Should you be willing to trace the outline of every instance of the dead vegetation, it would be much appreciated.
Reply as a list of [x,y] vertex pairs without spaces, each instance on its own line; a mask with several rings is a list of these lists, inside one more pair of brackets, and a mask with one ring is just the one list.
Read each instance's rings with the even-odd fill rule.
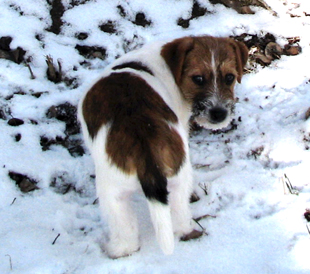
[[210,3],[215,4],[222,4],[237,11],[238,13],[243,14],[255,14],[255,13],[251,8],[251,6],[256,6],[261,7],[272,12],[275,16],[276,14],[265,1],[261,0],[210,0]]
[[281,56],[285,55],[288,56],[294,56],[300,54],[302,50],[299,45],[300,39],[299,37],[292,37],[286,38],[287,44],[282,47],[278,44],[274,35],[270,33],[265,34],[260,36],[256,34],[255,35],[246,33],[244,33],[238,36],[231,37],[246,44],[249,50],[249,59],[248,63],[247,72],[250,72],[256,69],[258,65],[263,66],[263,67],[268,66],[275,60],[281,59]]

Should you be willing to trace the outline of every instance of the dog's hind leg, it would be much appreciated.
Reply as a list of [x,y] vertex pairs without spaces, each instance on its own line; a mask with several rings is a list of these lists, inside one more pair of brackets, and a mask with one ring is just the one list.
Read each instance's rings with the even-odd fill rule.
[[135,191],[134,185],[137,184],[136,179],[131,176],[127,176],[115,168],[111,168],[104,171],[99,169],[96,175],[96,179],[97,193],[102,211],[104,216],[108,217],[109,231],[109,240],[106,246],[106,251],[111,258],[117,258],[127,256],[140,249],[139,248],[138,220],[131,206],[131,195],[133,191]]
[[172,218],[174,230],[175,234],[182,240],[189,240],[201,236],[203,232],[195,231],[190,206],[190,196],[192,192],[192,168],[189,159],[187,158],[183,166],[177,175],[169,181],[169,202],[171,209]]

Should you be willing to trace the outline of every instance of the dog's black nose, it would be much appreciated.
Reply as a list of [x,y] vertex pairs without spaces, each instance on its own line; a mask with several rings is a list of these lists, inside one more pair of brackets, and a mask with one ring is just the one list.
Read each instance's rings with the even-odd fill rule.
[[210,112],[210,117],[212,121],[212,122],[216,123],[220,123],[220,122],[224,121],[227,116],[227,112],[228,113],[226,109],[221,107],[212,107],[214,108],[210,109],[209,114]]

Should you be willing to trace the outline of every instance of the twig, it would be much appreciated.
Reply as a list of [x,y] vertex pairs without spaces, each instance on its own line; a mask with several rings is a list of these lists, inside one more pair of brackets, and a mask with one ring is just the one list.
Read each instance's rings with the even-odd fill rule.
[[196,218],[193,218],[193,220],[202,230],[205,235],[208,235],[208,232],[207,234],[206,229],[198,222],[201,221],[201,220],[209,217],[213,218],[216,218],[216,216],[207,214],[200,217]]
[[13,205],[17,198],[15,197],[10,205]]
[[61,60],[59,59],[57,59],[58,67],[59,81],[63,80],[62,79],[62,67]]
[[60,232],[56,237],[52,243],[52,245],[54,245],[59,237],[60,237]]
[[198,222],[203,219],[210,217],[211,218],[216,218],[216,216],[208,214],[202,216],[201,217],[195,218],[194,217],[194,221]]
[[89,246],[88,244],[84,252],[85,254],[88,250]]
[[11,256],[8,254],[4,255],[8,257],[9,257],[10,268],[11,272],[13,269]]
[[29,78],[33,79],[36,79],[35,75],[34,75],[32,70],[28,62],[25,62],[26,65],[30,72],[31,77]]
[[287,193],[285,183],[282,175],[281,179],[283,187],[284,195],[288,194]]
[[204,183],[205,184],[199,183],[198,186],[204,191],[205,195],[208,195],[208,186]]
[[310,225],[308,224],[306,224],[307,229],[309,234],[310,234]]
[[201,229],[203,233],[203,234],[208,235],[208,233],[207,233],[205,228],[195,219],[193,219],[196,224],[199,225],[199,226]]
[[195,219],[193,219],[202,230],[205,235],[208,235],[208,233],[207,233],[205,228],[199,223],[200,222]]
[[283,183],[284,185],[284,182],[287,187],[290,193],[295,195],[299,195],[299,191],[298,190],[294,188],[286,174],[284,174],[283,178],[282,176]]

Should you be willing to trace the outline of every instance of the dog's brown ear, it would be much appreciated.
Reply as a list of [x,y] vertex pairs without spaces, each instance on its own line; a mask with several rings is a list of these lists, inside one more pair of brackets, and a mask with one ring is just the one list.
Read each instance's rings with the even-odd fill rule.
[[232,45],[234,49],[236,55],[237,69],[238,75],[237,80],[240,84],[243,73],[243,69],[247,62],[248,58],[248,53],[249,51],[245,44],[241,42],[232,40]]
[[174,77],[177,84],[179,84],[181,79],[184,62],[186,56],[188,52],[192,50],[194,46],[194,39],[191,37],[183,37],[185,38],[180,38],[173,41],[164,45],[161,51],[161,56],[162,56],[169,67]]

